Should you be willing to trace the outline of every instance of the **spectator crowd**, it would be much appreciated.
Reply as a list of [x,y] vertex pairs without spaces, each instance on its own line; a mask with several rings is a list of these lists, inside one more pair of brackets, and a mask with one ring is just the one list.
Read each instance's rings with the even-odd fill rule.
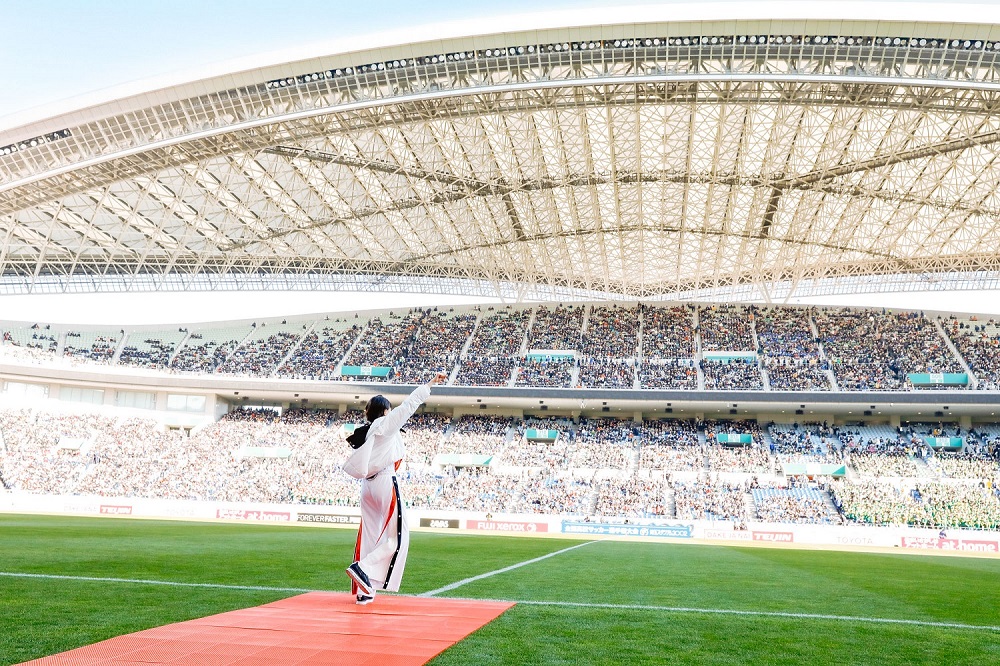
[[[752,519],[785,523],[852,523],[993,529],[1000,525],[995,438],[986,431],[962,433],[970,443],[961,453],[935,451],[921,442],[926,425],[914,424],[895,429],[830,428],[824,424],[764,428],[754,421],[633,420],[609,418],[514,418],[489,415],[466,415],[453,419],[438,413],[420,412],[406,426],[407,467],[400,471],[404,500],[413,506],[501,513],[550,513],[605,519],[651,518],[702,519],[742,523]],[[0,480],[7,491],[50,494],[340,506],[357,505],[358,483],[341,472],[346,425],[362,421],[361,413],[311,409],[240,408],[213,424],[191,433],[169,430],[151,420],[87,414],[58,414],[35,409],[0,409]],[[773,475],[767,442],[779,460],[823,461],[841,460],[852,467],[856,478],[815,483],[802,477],[786,478]],[[718,434],[750,434],[751,444],[718,444]],[[527,440],[528,430],[557,432],[555,439]],[[943,425],[930,425],[930,432],[942,432]],[[446,456],[471,453],[466,460]]]

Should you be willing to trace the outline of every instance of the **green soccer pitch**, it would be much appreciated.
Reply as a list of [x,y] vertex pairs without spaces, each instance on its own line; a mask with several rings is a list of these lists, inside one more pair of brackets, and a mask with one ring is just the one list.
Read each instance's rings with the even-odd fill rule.
[[[517,601],[515,608],[436,658],[433,664],[845,664],[1000,664],[1000,559],[776,549],[684,544],[477,536],[420,532],[413,534],[403,589],[405,593]],[[18,663],[137,630],[264,603],[309,590],[348,591],[348,580],[343,571],[353,550],[355,533],[344,529],[33,516],[0,514],[0,664]]]

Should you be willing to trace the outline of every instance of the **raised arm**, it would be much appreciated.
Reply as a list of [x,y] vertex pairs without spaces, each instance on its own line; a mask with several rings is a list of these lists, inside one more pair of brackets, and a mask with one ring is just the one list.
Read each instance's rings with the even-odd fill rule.
[[439,373],[431,381],[426,384],[419,386],[398,406],[372,424],[371,433],[378,435],[384,435],[399,430],[422,403],[429,397],[432,386],[446,380],[448,376],[443,373]]

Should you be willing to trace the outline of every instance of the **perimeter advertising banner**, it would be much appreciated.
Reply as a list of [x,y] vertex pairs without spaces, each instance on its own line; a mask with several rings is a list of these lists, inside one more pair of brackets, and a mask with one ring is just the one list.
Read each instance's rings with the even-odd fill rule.
[[291,513],[287,512],[259,510],[249,510],[233,508],[220,509],[216,510],[216,518],[220,519],[235,520],[249,520],[275,522],[291,522]]
[[360,524],[360,515],[335,514],[307,512],[297,512],[296,518],[296,522],[309,523],[342,524]]
[[791,543],[795,541],[794,533],[789,531],[756,531],[752,531],[752,540],[774,543]]
[[595,523],[563,521],[561,532],[569,534],[604,535],[615,536],[648,537],[675,538],[693,538],[694,525],[640,525]]
[[419,521],[419,527],[442,529],[458,529],[460,526],[460,522],[458,519],[436,518],[421,518]]
[[533,533],[548,532],[548,523],[540,521],[518,521],[496,520],[491,519],[489,520],[466,520],[466,529],[495,532],[518,533]]
[[916,549],[930,549],[975,552],[995,553],[1000,552],[1000,542],[991,540],[976,540],[941,537],[922,537],[902,536],[900,545],[905,548]]

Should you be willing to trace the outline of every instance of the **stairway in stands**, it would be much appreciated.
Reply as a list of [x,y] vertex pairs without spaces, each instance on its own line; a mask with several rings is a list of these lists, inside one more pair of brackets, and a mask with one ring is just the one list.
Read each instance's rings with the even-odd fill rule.
[[599,498],[599,492],[596,487],[595,489],[593,489],[588,498],[585,513],[585,515],[590,516],[596,515],[597,509],[597,505]]
[[756,505],[752,493],[747,492],[744,496],[745,520],[752,521],[757,519]]

